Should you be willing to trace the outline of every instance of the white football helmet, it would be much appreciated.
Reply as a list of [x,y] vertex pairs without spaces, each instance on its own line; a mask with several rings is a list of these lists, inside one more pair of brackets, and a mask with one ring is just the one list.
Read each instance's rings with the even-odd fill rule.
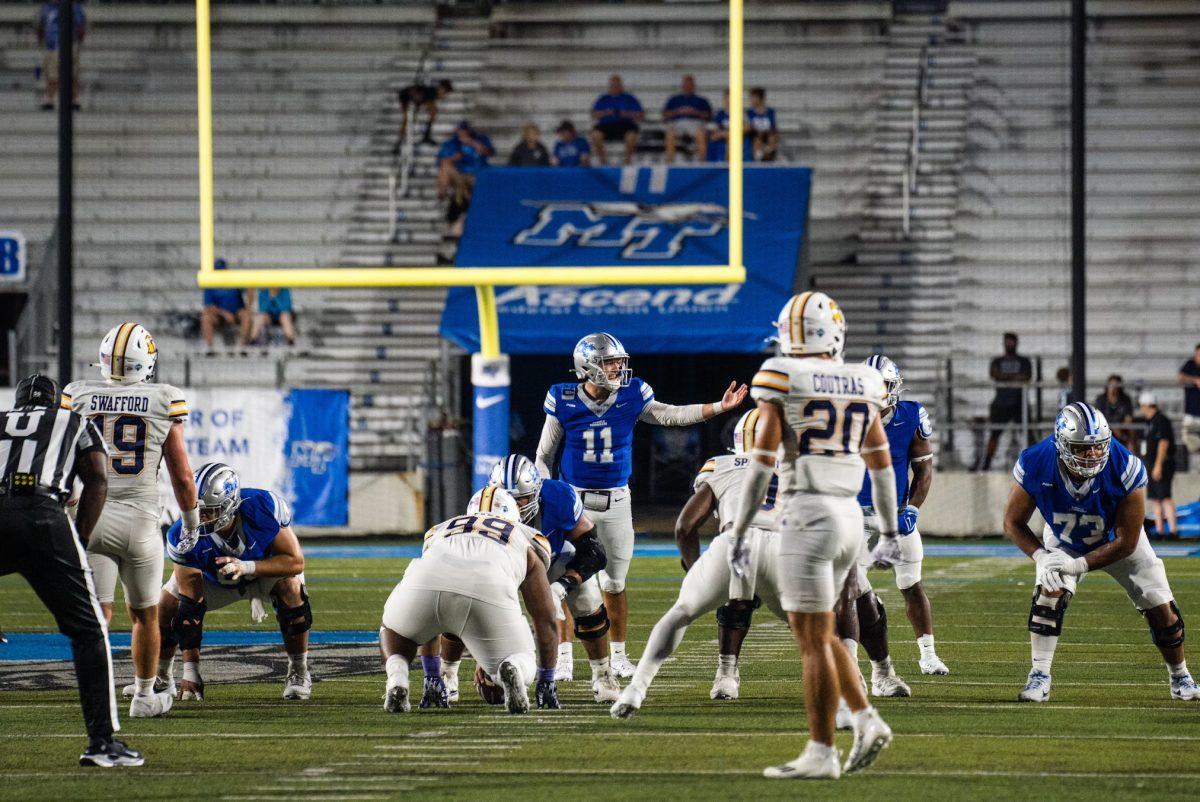
[[889,358],[881,354],[876,354],[869,357],[864,363],[878,370],[883,377],[885,387],[887,391],[886,406],[890,408],[897,405],[900,397],[903,380],[898,366]]
[[[612,391],[628,386],[633,375],[629,367],[629,355],[619,340],[607,333],[600,332],[587,335],[578,342],[573,351],[574,371],[579,380],[589,381],[599,387]],[[604,364],[615,359],[623,360],[616,378],[610,378]]]
[[1098,410],[1085,402],[1075,402],[1065,407],[1060,411],[1056,420],[1054,439],[1059,458],[1067,469],[1075,475],[1087,478],[1094,477],[1104,469],[1109,457],[1111,442],[1111,431],[1105,416]]
[[521,454],[510,454],[496,464],[489,477],[489,484],[496,485],[506,490],[520,503],[520,499],[528,499],[520,509],[521,522],[528,524],[534,520],[540,508],[540,491],[543,479],[534,463]]
[[755,408],[746,412],[739,420],[733,434],[733,454],[740,456],[748,455],[753,450],[757,423],[759,416],[759,410]]
[[846,321],[841,309],[834,300],[822,292],[807,291],[791,297],[781,310],[776,322],[779,348],[783,356],[799,356],[827,354],[836,359],[841,359],[845,345]]
[[99,351],[99,365],[102,376],[106,381],[122,384],[133,384],[149,380],[153,374],[158,355],[157,348],[151,335],[142,325],[132,322],[124,322],[111,329],[102,340]]
[[500,517],[513,523],[521,523],[520,509],[512,495],[502,487],[495,485],[489,484],[471,497],[467,507],[467,514],[486,513]]

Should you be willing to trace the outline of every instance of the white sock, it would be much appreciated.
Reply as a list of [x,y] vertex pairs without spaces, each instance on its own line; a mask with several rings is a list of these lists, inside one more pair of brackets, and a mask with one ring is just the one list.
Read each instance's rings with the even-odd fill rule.
[[622,657],[626,657],[625,642],[610,641],[610,650],[613,658]]
[[718,654],[718,673],[725,675],[732,675],[737,671],[738,659],[737,655],[732,655]]
[[169,682],[173,679],[173,672],[174,658],[159,659],[157,675],[165,680]]
[[602,674],[610,671],[610,658],[606,656],[598,659],[589,659],[589,664],[591,668],[593,682]]
[[1051,636],[1036,634],[1031,634],[1031,645],[1032,669],[1050,675],[1051,667],[1059,636]]
[[442,673],[444,677],[452,677],[457,679],[461,660],[452,662],[444,660]]
[[559,643],[558,655],[559,663],[569,662],[573,661],[573,642],[569,641],[564,641]]
[[288,673],[294,673],[303,674],[307,673],[307,651],[296,655],[288,654]]
[[155,679],[153,677],[146,679],[135,677],[136,693],[137,696],[149,696],[153,694],[153,688]]
[[931,634],[924,634],[917,638],[917,642],[920,652],[920,657],[923,659],[931,658],[936,656],[934,641],[934,636]]
[[198,684],[200,681],[200,676],[198,668],[198,663],[194,662],[183,662],[183,680]]
[[842,643],[853,659],[857,662],[858,658],[858,650],[859,644],[854,638],[843,638]]
[[407,661],[399,655],[390,655],[386,661],[387,687],[408,687],[408,675],[409,669]]
[[1169,672],[1171,677],[1177,677],[1189,674],[1187,667],[1186,661],[1181,661],[1177,664],[1168,664]]
[[890,656],[878,661],[871,661],[873,679],[878,677],[890,675],[893,671],[893,666]]

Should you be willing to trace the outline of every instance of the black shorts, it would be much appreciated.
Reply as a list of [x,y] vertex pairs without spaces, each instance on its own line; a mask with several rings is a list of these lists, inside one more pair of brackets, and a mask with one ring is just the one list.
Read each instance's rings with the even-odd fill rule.
[[1022,406],[1019,399],[1014,403],[1004,399],[997,399],[992,402],[989,408],[989,421],[994,424],[1011,423],[1020,423],[1022,420]]
[[636,133],[639,129],[638,124],[631,120],[624,119],[613,122],[594,125],[594,129],[601,132],[605,141],[620,141],[624,139],[627,133],[631,131]]
[[1147,498],[1151,500],[1163,500],[1172,498],[1172,486],[1174,471],[1168,472],[1164,471],[1162,480],[1158,481],[1150,480],[1147,486]]

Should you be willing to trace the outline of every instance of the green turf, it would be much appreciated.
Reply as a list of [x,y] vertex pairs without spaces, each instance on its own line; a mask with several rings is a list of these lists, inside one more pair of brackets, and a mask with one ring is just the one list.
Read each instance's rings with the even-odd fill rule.
[[[1043,706],[1017,705],[1014,701],[1028,667],[1027,617],[1032,566],[1024,560],[942,558],[926,562],[926,585],[933,601],[940,653],[954,673],[946,678],[923,678],[916,672],[916,650],[896,591],[882,575],[873,574],[891,613],[893,656],[914,690],[914,698],[878,702],[897,739],[869,772],[833,783],[783,783],[759,778],[761,767],[793,758],[805,742],[799,663],[784,627],[760,609],[743,655],[742,700],[717,704],[707,699],[716,659],[712,618],[694,624],[673,662],[666,663],[640,715],[630,722],[616,722],[591,701],[584,681],[563,685],[564,712],[511,717],[473,697],[464,665],[464,700],[455,709],[390,716],[380,708],[383,675],[319,681],[310,703],[284,703],[277,684],[212,685],[204,704],[180,704],[164,720],[125,720],[122,736],[148,755],[145,768],[130,770],[81,769],[76,760],[83,742],[77,699],[69,692],[0,692],[0,795],[8,799],[83,798],[259,799],[488,798],[772,798],[802,794],[816,798],[1161,799],[1190,797],[1200,780],[1200,707],[1169,700],[1165,672],[1142,621],[1109,577],[1091,577],[1073,601],[1056,663],[1053,701]],[[306,571],[319,628],[372,629],[404,561],[310,560]],[[633,615],[630,647],[637,656],[654,621],[673,599],[680,579],[677,560],[637,558],[629,586]],[[10,631],[49,629],[51,621],[19,579],[0,578],[0,622]],[[1200,609],[1200,560],[1172,559],[1166,565],[1183,610]],[[248,613],[241,607],[209,614],[208,626],[249,628]],[[576,676],[589,671],[577,646]],[[849,735],[839,734],[838,747],[848,748]]]

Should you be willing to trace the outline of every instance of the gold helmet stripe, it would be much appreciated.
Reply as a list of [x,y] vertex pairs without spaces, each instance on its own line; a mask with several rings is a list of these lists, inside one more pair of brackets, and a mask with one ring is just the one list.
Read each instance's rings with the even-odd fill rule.
[[493,501],[496,485],[488,485],[483,489],[480,500],[479,507],[479,512],[492,512],[493,508]]
[[754,447],[756,425],[760,414],[757,408],[748,413],[742,429],[742,440],[744,452],[749,453]]
[[804,344],[803,316],[806,306],[813,293],[812,291],[806,291],[793,299],[792,307],[790,317],[790,324],[793,343]]
[[129,338],[137,324],[129,321],[121,324],[115,337],[111,357],[110,375],[114,378],[125,379],[125,355]]

